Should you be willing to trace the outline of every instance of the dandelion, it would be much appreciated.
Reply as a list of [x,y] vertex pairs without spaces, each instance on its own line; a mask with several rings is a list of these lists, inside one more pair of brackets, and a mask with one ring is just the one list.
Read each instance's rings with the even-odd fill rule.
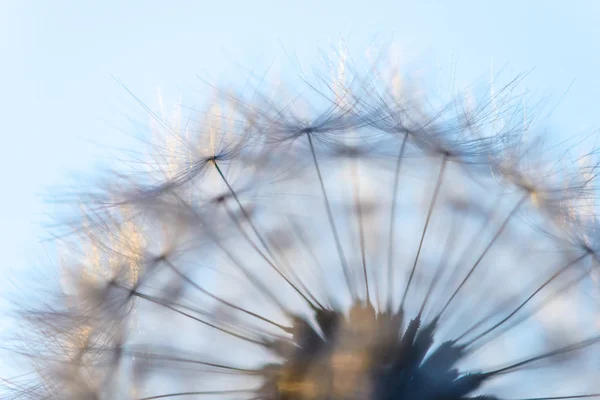
[[154,146],[152,158],[160,168],[123,179],[122,174],[79,204],[85,216],[77,238],[69,244],[68,284],[47,305],[23,313],[28,324],[19,349],[35,368],[35,375],[11,381],[4,399],[149,399],[190,398],[289,400],[362,399],[384,400],[555,399],[600,397],[594,378],[600,335],[596,330],[590,296],[598,260],[593,203],[595,197],[593,151],[559,171],[551,162],[532,168],[532,147],[524,149],[523,135],[532,136],[533,109],[524,110],[521,94],[514,102],[511,95],[522,75],[491,95],[464,104],[464,94],[438,107],[419,100],[395,71],[388,81],[372,67],[367,75],[346,65],[348,53],[342,52],[342,67],[332,73],[334,82],[307,83],[310,95],[268,98],[258,87],[250,96],[220,89],[200,118],[170,124],[158,118],[170,137],[169,146]]

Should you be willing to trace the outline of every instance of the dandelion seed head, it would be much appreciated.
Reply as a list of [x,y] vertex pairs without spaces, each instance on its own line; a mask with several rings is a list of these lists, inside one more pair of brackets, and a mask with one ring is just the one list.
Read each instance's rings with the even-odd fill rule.
[[[457,94],[449,103],[430,101],[393,68],[390,79],[383,80],[374,60],[361,76],[343,43],[326,64],[329,73],[315,83],[305,82],[305,95],[259,87],[240,91],[217,89],[206,107],[184,116],[179,106],[167,119],[162,98],[152,126],[168,135],[149,146],[153,153],[143,175],[116,176],[102,191],[83,197],[78,207],[82,216],[72,242],[65,246],[66,278],[53,303],[28,314],[32,333],[25,343],[39,378],[14,398],[117,399],[135,396],[136,400],[174,397],[285,400],[365,399],[392,400],[542,399],[573,394],[579,380],[572,364],[592,365],[599,341],[589,312],[573,313],[574,308],[592,309],[584,292],[597,270],[594,164],[588,155],[557,171],[558,160],[536,160],[532,143],[534,110],[510,100],[521,77],[502,87],[494,80],[485,96]],[[557,391],[552,382],[559,382],[565,388]]]

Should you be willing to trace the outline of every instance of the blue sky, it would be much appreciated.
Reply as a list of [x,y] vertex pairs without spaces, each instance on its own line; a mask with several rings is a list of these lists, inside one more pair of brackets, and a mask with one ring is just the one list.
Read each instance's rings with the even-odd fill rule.
[[129,114],[141,115],[141,111],[110,75],[118,77],[142,100],[152,103],[158,86],[171,96],[200,87],[196,74],[220,79],[236,72],[235,62],[260,70],[282,55],[282,46],[296,53],[305,65],[310,65],[319,47],[324,48],[341,36],[348,38],[351,47],[364,49],[377,33],[381,42],[392,41],[407,50],[407,57],[446,64],[455,56],[459,76],[465,81],[477,79],[488,74],[491,58],[498,68],[505,65],[514,73],[536,68],[527,80],[527,88],[559,96],[576,79],[551,121],[557,129],[575,133],[600,127],[597,102],[600,91],[600,1],[431,1],[364,1],[312,0],[296,1],[174,1],[139,0],[65,1],[0,0],[0,105],[2,144],[0,176],[4,189],[0,202],[0,245],[4,258],[2,268],[8,273],[48,263],[38,241],[44,232],[38,225],[46,209],[39,194],[48,186],[62,184],[68,174],[92,171],[108,146],[124,147],[132,143],[120,129]]

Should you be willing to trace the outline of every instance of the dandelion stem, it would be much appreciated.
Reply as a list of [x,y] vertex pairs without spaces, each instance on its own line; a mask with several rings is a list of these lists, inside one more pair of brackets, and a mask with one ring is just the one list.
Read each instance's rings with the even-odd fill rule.
[[[246,240],[253,248],[271,267],[283,279],[303,298],[312,309],[316,309],[315,305],[311,302],[301,290],[288,279],[274,263],[274,262],[268,259],[260,249],[253,243],[229,209],[226,207],[229,216],[236,224],[236,225]],[[225,177],[222,171],[216,161],[212,161],[215,167],[223,181],[226,185],[234,198],[246,220],[257,237],[273,261],[275,258],[266,242],[259,233],[255,225],[252,221],[248,213],[241,203],[237,195]]]
[[265,241],[259,233],[248,213],[241,203],[237,195],[224,175],[216,160],[213,160],[212,162],[221,178],[225,184],[232,195],[234,199],[238,205],[242,213],[260,242],[263,246],[271,258],[274,260],[275,258],[267,245]]
[[[302,233],[296,224],[290,221],[290,226],[298,240],[299,244],[301,244],[304,248],[313,263],[309,263],[309,270],[311,274],[315,281],[320,283],[318,292],[321,296],[321,298],[326,299],[327,297],[326,291],[323,286],[318,272],[313,269],[312,266],[315,266],[317,270],[322,273],[323,272],[323,268],[318,258],[307,242]],[[317,304],[322,308],[326,308],[321,306],[323,305]]]
[[558,349],[532,357],[526,359],[507,366],[492,371],[484,374],[489,377],[503,374],[511,371],[518,368],[523,367],[534,362],[562,354],[578,350],[595,344],[600,342],[600,335],[559,349]]
[[283,305],[273,293],[267,289],[267,287],[253,275],[248,270],[232,253],[221,242],[207,225],[201,217],[189,204],[182,200],[182,204],[192,212],[197,219],[199,223],[203,225],[206,229],[206,233],[210,236],[211,240],[219,247],[232,262],[242,273],[261,293],[265,295],[286,314],[290,314]]
[[358,163],[356,160],[352,160],[352,164],[351,162],[354,187],[354,196],[358,222],[359,228],[360,242],[360,246],[365,288],[366,292],[366,299],[368,304],[371,304],[369,288],[369,284],[367,270],[365,251],[364,229],[363,218],[363,214],[361,198],[360,193],[360,184],[358,170]]
[[314,164],[318,177],[329,222],[332,232],[342,267],[344,275],[351,297],[356,297],[356,294],[351,283],[347,262],[345,258],[333,215],[319,166],[312,138],[310,133],[306,134],[308,140]]
[[540,304],[532,310],[530,311],[528,316],[523,316],[514,322],[498,334],[491,338],[483,341],[483,343],[480,341],[478,345],[474,347],[472,344],[468,344],[470,353],[481,347],[495,338],[497,338],[512,329],[519,325],[525,321],[530,317],[536,315],[539,311],[545,307],[550,304],[550,300],[559,294],[563,292],[569,288],[582,281],[585,277],[589,276],[588,271],[583,271],[583,273],[579,274],[576,278],[570,281],[557,290],[548,297],[545,302]]
[[393,255],[395,247],[394,239],[395,231],[396,209],[397,205],[396,205],[398,194],[399,180],[402,162],[407,140],[407,134],[403,138],[396,162],[396,166],[394,178],[394,182],[392,194],[391,212],[390,219],[389,235],[388,256],[388,306],[391,311],[392,307],[394,288],[393,280],[394,278],[393,273],[394,269],[392,265],[393,263]]
[[438,196],[446,166],[448,161],[446,156],[443,156],[436,184],[432,198],[427,215],[426,220],[421,236],[418,249],[415,258],[403,296],[400,305],[401,310],[404,305],[406,298],[412,282],[418,263],[424,240],[428,227]]
[[[568,269],[581,261],[592,253],[586,252],[585,254],[570,262],[556,272],[541,285],[518,306],[513,311],[500,321],[495,324],[469,341],[467,346],[472,344],[488,334],[502,325],[510,319],[542,290],[560,275]],[[488,318],[484,318],[483,320],[474,325],[456,339],[461,340],[462,338],[470,333],[484,322]]]
[[454,214],[451,215],[453,216],[445,246],[439,263],[437,267],[427,292],[420,309],[419,314],[420,315],[422,314],[436,286],[440,279],[442,273],[444,269],[443,267],[448,257],[447,254],[451,251],[454,246],[457,235],[455,235],[455,231]]
[[271,320],[260,315],[247,310],[241,307],[235,305],[213,294],[200,286],[177,268],[168,260],[163,261],[178,275],[188,283],[201,292],[211,298],[225,305],[261,320],[285,331],[288,328]]
[[222,364],[203,361],[198,360],[190,358],[179,357],[173,356],[169,356],[161,354],[153,353],[149,353],[144,351],[124,349],[125,350],[121,350],[122,354],[137,358],[151,359],[160,360],[171,361],[175,362],[196,364],[237,372],[248,374],[253,374],[259,372],[254,369],[249,369],[230,366]]
[[[465,264],[469,255],[473,248],[476,248],[479,244],[479,242],[483,239],[485,230],[486,230],[492,219],[493,214],[489,212],[483,223],[478,231],[466,242],[467,244],[464,248],[457,260],[449,271],[448,278],[446,281],[446,286],[450,286],[453,282],[452,277],[456,276],[460,267]],[[491,208],[491,209],[495,210],[500,201],[500,198],[497,198]],[[440,308],[444,306],[440,306]]]
[[224,203],[224,206],[228,215],[236,225],[242,234],[245,239],[258,254],[263,258],[276,273],[298,293],[306,302],[311,308],[316,309],[315,305],[305,296],[300,289],[289,280],[273,262],[269,260],[259,248],[255,245],[242,228],[237,219],[230,209]]
[[218,326],[180,310],[175,307],[165,303],[165,302],[156,298],[156,297],[145,294],[138,291],[129,291],[131,295],[141,298],[148,301],[166,308],[200,323],[213,328],[217,330],[248,342],[264,346],[265,344],[264,342],[246,337],[240,334],[235,333],[223,328],[219,327]]
[[516,204],[498,229],[489,243],[474,264],[466,276],[462,281],[446,303],[445,305],[438,315],[441,316],[447,309],[456,296],[466,283],[483,259],[484,257],[499,237],[506,227],[511,219],[529,197],[529,193],[527,193],[521,197],[521,198]]

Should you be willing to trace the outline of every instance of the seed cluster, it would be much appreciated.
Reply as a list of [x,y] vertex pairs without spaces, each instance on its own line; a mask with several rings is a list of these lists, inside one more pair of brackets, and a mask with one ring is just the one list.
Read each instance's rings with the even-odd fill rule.
[[150,155],[99,182],[96,190],[77,194],[77,217],[66,220],[70,235],[61,235],[57,244],[65,262],[60,290],[21,314],[27,325],[17,347],[37,372],[9,382],[3,399],[136,399],[191,398],[289,400],[367,400],[551,399],[600,397],[592,379],[599,335],[593,325],[590,275],[596,274],[594,151],[570,161],[553,152],[542,152],[526,140],[534,130],[520,118],[522,105],[511,96],[521,77],[501,89],[467,102],[460,96],[437,106],[407,88],[400,92],[386,86],[386,80],[372,70],[336,85],[307,85],[312,95],[268,96],[258,87],[253,93],[220,90],[206,109],[186,119],[178,111],[172,121],[150,111],[153,127],[167,136],[153,140]]

